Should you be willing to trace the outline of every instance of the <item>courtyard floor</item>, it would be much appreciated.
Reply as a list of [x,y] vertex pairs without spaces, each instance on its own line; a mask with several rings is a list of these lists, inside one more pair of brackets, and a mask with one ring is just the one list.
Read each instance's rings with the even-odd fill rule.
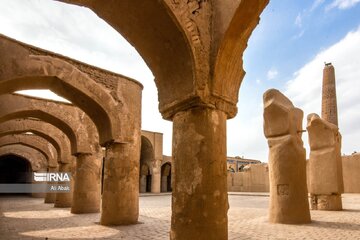
[[[140,197],[140,211],[139,224],[129,226],[109,227],[99,225],[99,214],[85,214],[79,215],[71,214],[68,208],[63,209],[53,208],[52,204],[44,204],[43,200],[24,196],[0,196],[0,239],[103,239],[122,239],[126,240],[143,239],[169,239],[169,234],[171,210],[171,195],[146,195]],[[311,211],[312,223],[303,225],[293,225],[271,224],[267,223],[267,209],[269,198],[266,194],[235,194],[229,194],[229,239],[360,239],[360,194],[343,194],[343,201],[344,211],[335,212],[325,211]]]

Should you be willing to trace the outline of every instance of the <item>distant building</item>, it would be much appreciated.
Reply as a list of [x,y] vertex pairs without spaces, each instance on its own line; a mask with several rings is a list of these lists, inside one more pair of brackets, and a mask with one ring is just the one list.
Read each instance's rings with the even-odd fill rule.
[[238,156],[234,157],[227,157],[227,168],[228,172],[241,172],[246,165],[250,164],[254,164],[261,163],[261,161],[257,160],[242,158]]

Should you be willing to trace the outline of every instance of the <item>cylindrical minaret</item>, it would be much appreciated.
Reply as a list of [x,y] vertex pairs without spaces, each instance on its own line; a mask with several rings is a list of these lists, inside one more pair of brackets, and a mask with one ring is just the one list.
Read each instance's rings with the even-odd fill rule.
[[325,63],[325,66],[323,72],[323,76],[322,97],[322,110],[321,117],[325,120],[338,126],[337,105],[336,92],[335,73],[334,68],[331,63]]

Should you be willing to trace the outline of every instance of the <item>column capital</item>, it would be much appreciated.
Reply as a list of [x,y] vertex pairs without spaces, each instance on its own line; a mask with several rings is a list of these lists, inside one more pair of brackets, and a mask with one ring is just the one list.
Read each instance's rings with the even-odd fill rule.
[[173,117],[179,112],[188,110],[192,108],[198,107],[214,109],[220,110],[226,114],[228,119],[235,117],[237,113],[237,108],[236,103],[229,100],[224,97],[215,95],[207,96],[202,97],[198,95],[197,96],[193,95],[194,96],[187,96],[180,100],[164,106],[160,106],[160,111],[164,119],[172,121]]

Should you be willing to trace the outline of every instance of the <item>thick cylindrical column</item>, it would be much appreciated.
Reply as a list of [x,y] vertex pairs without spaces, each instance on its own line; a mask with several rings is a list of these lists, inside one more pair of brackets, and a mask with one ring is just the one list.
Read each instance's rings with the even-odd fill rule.
[[[55,203],[56,193],[54,192],[48,192],[45,194],[45,198],[44,203]],[[58,171],[58,167],[48,167],[48,171],[49,173],[53,173]],[[48,182],[48,184],[53,184],[52,182]]]
[[139,212],[139,171],[140,145],[138,139],[134,143],[112,143],[107,149],[105,162],[104,179],[104,185],[103,187],[101,219],[100,221],[102,225],[124,225],[137,223]]
[[[71,207],[72,203],[73,191],[73,176],[71,176],[71,188],[70,192],[62,193],[56,193],[56,195],[54,207],[60,208],[64,208]],[[60,173],[65,172],[71,173],[73,169],[72,163],[59,163],[59,171]],[[64,184],[67,182],[57,182],[60,184]]]
[[151,186],[151,192],[154,193],[160,193],[160,189],[161,181],[160,182],[161,177],[160,170],[158,169],[153,169],[152,179]]
[[[36,192],[36,191],[31,193],[31,196],[34,198],[45,198],[46,195],[45,192],[46,189],[44,187],[43,192]],[[35,179],[32,179],[32,183],[35,189],[35,186],[37,187],[36,188],[39,187],[35,185],[37,185],[39,184],[43,184],[43,182],[38,182],[33,180]],[[45,173],[48,171],[45,169],[41,169],[37,171],[35,172],[37,173]]]
[[337,106],[336,89],[335,76],[335,72],[334,68],[331,63],[327,63],[324,68],[323,73],[322,99],[322,110],[321,117],[325,120],[329,122],[338,126]]
[[173,172],[172,217],[170,238],[174,240],[177,239],[195,239],[199,240],[204,239],[208,240],[213,239],[220,240],[227,239],[228,234],[227,229],[227,215],[228,207],[227,184],[226,159],[226,114],[218,110],[198,107],[185,111],[177,113],[173,119]]
[[71,213],[94,213],[100,211],[100,199],[101,195],[100,180],[100,176],[102,160],[100,154],[79,154],[77,156],[76,171],[74,187],[73,196],[73,202],[71,208]]

